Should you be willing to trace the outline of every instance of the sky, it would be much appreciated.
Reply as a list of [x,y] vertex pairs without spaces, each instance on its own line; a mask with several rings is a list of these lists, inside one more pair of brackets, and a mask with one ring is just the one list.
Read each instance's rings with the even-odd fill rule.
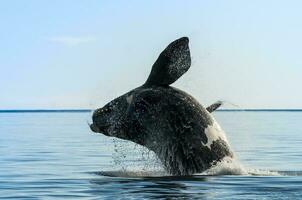
[[96,108],[102,106],[109,101],[144,83],[148,76],[152,65],[162,50],[172,41],[183,36],[189,36],[192,61],[191,69],[172,85],[189,93],[205,106],[219,100],[226,101],[225,108],[302,108],[302,95],[301,91],[302,81],[302,1],[269,1],[255,0],[251,1],[233,0],[224,1],[212,0],[184,1],[166,0],[141,1],[69,0],[29,0],[25,1],[9,0],[0,2],[0,109],[51,109]]

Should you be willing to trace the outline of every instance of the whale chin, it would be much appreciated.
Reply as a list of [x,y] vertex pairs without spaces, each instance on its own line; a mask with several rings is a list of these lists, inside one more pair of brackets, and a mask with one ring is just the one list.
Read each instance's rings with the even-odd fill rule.
[[96,133],[99,133],[100,131],[98,127],[96,125],[95,127],[95,123],[94,125],[93,123],[89,125],[91,130]]
[[96,133],[101,133],[107,136],[112,136],[108,134],[106,130],[109,126],[100,126],[102,127],[98,126],[97,126],[93,123],[89,125],[91,130]]

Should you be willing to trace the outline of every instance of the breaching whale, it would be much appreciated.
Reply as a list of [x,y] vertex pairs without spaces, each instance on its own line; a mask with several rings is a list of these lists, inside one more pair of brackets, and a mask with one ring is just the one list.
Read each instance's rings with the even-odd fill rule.
[[169,44],[161,54],[153,65],[151,72],[147,80],[144,84],[113,100],[101,108],[94,111],[92,118],[93,122],[90,126],[91,130],[109,136],[131,141],[144,146],[155,153],[162,163],[166,171],[172,175],[190,175],[196,173],[201,173],[226,157],[234,157],[227,140],[225,134],[213,117],[210,113],[217,109],[221,104],[221,102],[217,102],[205,108],[196,100],[188,94],[174,87],[169,86],[190,69],[191,61],[189,46],[189,39],[185,36]]

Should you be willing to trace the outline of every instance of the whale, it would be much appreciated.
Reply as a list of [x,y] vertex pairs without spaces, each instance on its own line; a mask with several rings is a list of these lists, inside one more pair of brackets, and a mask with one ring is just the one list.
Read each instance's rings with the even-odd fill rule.
[[234,156],[226,136],[223,130],[211,114],[223,104],[220,100],[207,107],[203,107],[198,101],[189,94],[171,85],[190,69],[191,63],[191,58],[188,37],[182,37],[169,44],[161,53],[153,65],[150,73],[145,83],[138,87],[116,98],[101,108],[94,110],[90,127],[93,132],[100,133],[104,135],[130,141],[143,146],[154,152],[161,162],[166,172],[172,175],[179,176],[183,176],[201,173],[210,168],[225,158]]

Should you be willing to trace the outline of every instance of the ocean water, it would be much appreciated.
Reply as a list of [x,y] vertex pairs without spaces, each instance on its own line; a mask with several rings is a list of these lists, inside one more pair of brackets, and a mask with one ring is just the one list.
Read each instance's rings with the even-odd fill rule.
[[186,177],[172,177],[165,173],[153,153],[129,142],[111,138],[90,132],[87,123],[90,119],[91,113],[87,112],[20,112],[0,113],[0,199],[7,199],[156,199],[278,199],[302,199],[302,112],[282,111],[269,112],[235,111],[217,111],[214,115],[226,133],[230,144],[236,156],[236,160],[226,160],[204,173]]

